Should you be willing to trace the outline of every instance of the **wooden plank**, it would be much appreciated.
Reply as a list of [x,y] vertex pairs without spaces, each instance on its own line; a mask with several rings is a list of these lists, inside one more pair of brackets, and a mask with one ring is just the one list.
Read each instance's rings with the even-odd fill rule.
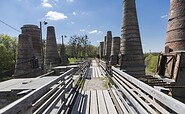
[[96,77],[95,76],[94,66],[93,68],[92,66],[92,78]]
[[[168,114],[170,113],[166,110],[156,102],[147,95],[144,93],[139,89],[128,81],[121,76],[118,76],[122,81],[123,82],[127,84],[130,88],[134,89],[134,91],[135,91],[146,100],[151,104],[149,105],[154,105],[152,106],[156,107],[157,110],[162,113]],[[152,114],[154,113],[152,112],[151,112]],[[114,74],[116,74],[115,72]],[[142,104],[144,104],[143,102]],[[124,87],[124,84],[123,85]]]
[[123,89],[123,87],[118,81],[116,78],[112,78],[112,79],[114,82],[118,87],[124,94],[127,99],[127,101],[128,99],[131,104],[132,102],[133,108],[134,106],[136,110],[139,111],[140,111],[141,114],[148,114],[148,112],[143,108],[139,102],[137,102],[137,100],[131,95],[130,94],[124,87]]
[[80,105],[82,101],[83,96],[82,93],[78,93],[78,95],[75,101],[75,103],[72,110],[71,114],[76,114],[80,113],[80,109],[79,111],[80,107]]
[[91,92],[90,91],[86,91],[84,97],[84,101],[82,110],[82,114],[90,114],[90,106],[91,96]]
[[99,72],[98,74],[98,69],[99,68],[95,67],[96,68],[96,72],[97,76],[96,75],[97,78],[100,77]]
[[100,72],[100,68],[98,66],[97,69],[99,77],[103,77],[102,73]]
[[102,90],[97,90],[98,104],[98,106],[99,114],[108,114],[106,107],[106,106],[103,95]]
[[123,112],[124,114],[128,114],[128,112],[126,108],[121,101],[113,88],[111,88],[111,90],[113,94],[114,95],[117,102],[120,108]]
[[[128,110],[129,114],[136,114],[135,108],[134,110],[131,104],[130,106],[130,103],[127,99],[123,98],[123,96],[117,89],[114,85],[112,86],[115,90],[115,91],[119,97],[123,104],[126,108]],[[127,114],[126,112],[125,114]]]
[[[97,114],[98,113],[97,110],[98,112],[97,101],[96,90],[92,90],[91,93],[91,97],[90,110],[90,114]],[[113,114],[113,113],[112,112],[112,114]]]
[[125,78],[130,81],[136,85],[144,91],[146,92],[159,101],[174,111],[178,113],[184,113],[185,111],[185,104],[184,104],[177,100],[163,93],[158,91],[144,83],[129,75],[114,67],[112,67],[113,70],[117,72]]
[[107,109],[109,114],[118,114],[115,108],[110,96],[107,90],[103,90],[103,93],[106,105]]
[[115,73],[114,72],[113,76],[118,76],[114,78],[120,78],[117,80],[120,80],[119,83],[128,91],[129,91],[132,96],[140,102],[138,103],[141,103],[148,111],[149,112],[153,114],[157,114],[157,113],[154,109],[150,107],[148,103],[144,101],[146,99],[143,100],[140,95],[135,93],[133,90],[134,89],[130,87],[124,83],[122,83],[127,81],[125,80],[121,80],[121,78],[121,76],[120,76]]

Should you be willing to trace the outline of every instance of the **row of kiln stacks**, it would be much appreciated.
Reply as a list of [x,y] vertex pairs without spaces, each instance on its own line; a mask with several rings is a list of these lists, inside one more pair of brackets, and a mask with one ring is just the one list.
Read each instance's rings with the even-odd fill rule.
[[[100,42],[99,49],[99,55],[101,59],[105,59],[106,63],[108,63],[112,65],[114,65],[118,64],[120,67],[120,69],[124,70],[129,74],[136,77],[139,76],[144,76],[145,74],[145,68],[144,59],[141,42],[139,29],[137,16],[135,0],[123,0],[123,12],[122,25],[122,29],[121,40],[117,37],[112,38],[112,36],[111,31],[108,31],[107,34],[104,39],[104,42]],[[183,0],[170,0],[170,7],[167,32],[166,37],[165,49],[165,53],[171,53],[179,51],[185,51],[185,1]]]
[[[43,70],[43,69],[47,69],[51,66],[62,65],[68,65],[68,59],[65,53],[65,46],[63,42],[62,43],[60,50],[60,56],[58,52],[56,38],[55,34],[55,30],[53,26],[48,26],[47,29],[46,44],[45,48],[42,47],[45,47],[41,45],[43,45],[41,35],[41,30],[38,26],[34,25],[25,25],[21,28],[22,32],[19,36],[18,43],[18,54],[16,63],[15,68],[15,72],[14,76],[19,77],[28,77],[37,76],[41,74]],[[42,53],[45,52],[45,55]]]
[[129,74],[136,77],[139,76],[144,76],[145,74],[145,69],[144,58],[141,43],[140,33],[139,30],[138,21],[137,17],[135,0],[124,0],[123,5],[123,13],[122,28],[121,41],[119,37],[116,37],[112,38],[112,34],[111,31],[108,31],[107,34],[104,39],[104,42],[100,42],[99,51],[99,55],[102,60],[103,57],[106,61],[106,62],[111,64],[112,65],[120,64],[120,69],[122,69],[124,70]]

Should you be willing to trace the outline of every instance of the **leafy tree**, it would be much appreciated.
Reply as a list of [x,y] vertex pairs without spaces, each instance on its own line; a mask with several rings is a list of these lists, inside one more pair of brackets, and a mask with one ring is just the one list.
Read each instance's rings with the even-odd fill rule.
[[77,59],[78,58],[82,58],[82,56],[85,60],[86,58],[87,57],[95,57],[97,50],[97,48],[89,43],[92,43],[90,42],[88,37],[87,35],[81,36],[73,35],[70,39],[67,46],[66,47],[67,51],[67,55],[70,57],[73,57]]
[[17,50],[16,52],[17,48],[17,40],[14,36],[14,38],[11,38],[10,36],[2,34],[0,34],[0,51],[1,49],[0,54],[0,74],[3,74],[1,73],[8,71],[12,71],[13,73],[14,69],[14,68],[16,60]]

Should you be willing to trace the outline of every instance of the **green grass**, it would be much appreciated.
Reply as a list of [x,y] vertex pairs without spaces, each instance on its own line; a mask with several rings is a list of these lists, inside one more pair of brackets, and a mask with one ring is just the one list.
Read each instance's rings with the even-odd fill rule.
[[145,58],[146,69],[146,73],[149,74],[154,74],[156,70],[157,63],[158,59],[158,55],[150,54],[148,54]]

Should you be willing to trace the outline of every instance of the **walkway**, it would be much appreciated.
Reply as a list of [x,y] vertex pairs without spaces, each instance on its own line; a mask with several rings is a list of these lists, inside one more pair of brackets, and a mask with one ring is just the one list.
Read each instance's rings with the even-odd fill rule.
[[103,72],[100,68],[95,60],[93,60],[87,76],[85,80],[84,88],[83,89],[78,96],[74,106],[71,114],[75,114],[79,113],[86,114],[117,114],[117,112],[111,97],[108,90],[107,91],[108,87],[107,85],[108,81]]

